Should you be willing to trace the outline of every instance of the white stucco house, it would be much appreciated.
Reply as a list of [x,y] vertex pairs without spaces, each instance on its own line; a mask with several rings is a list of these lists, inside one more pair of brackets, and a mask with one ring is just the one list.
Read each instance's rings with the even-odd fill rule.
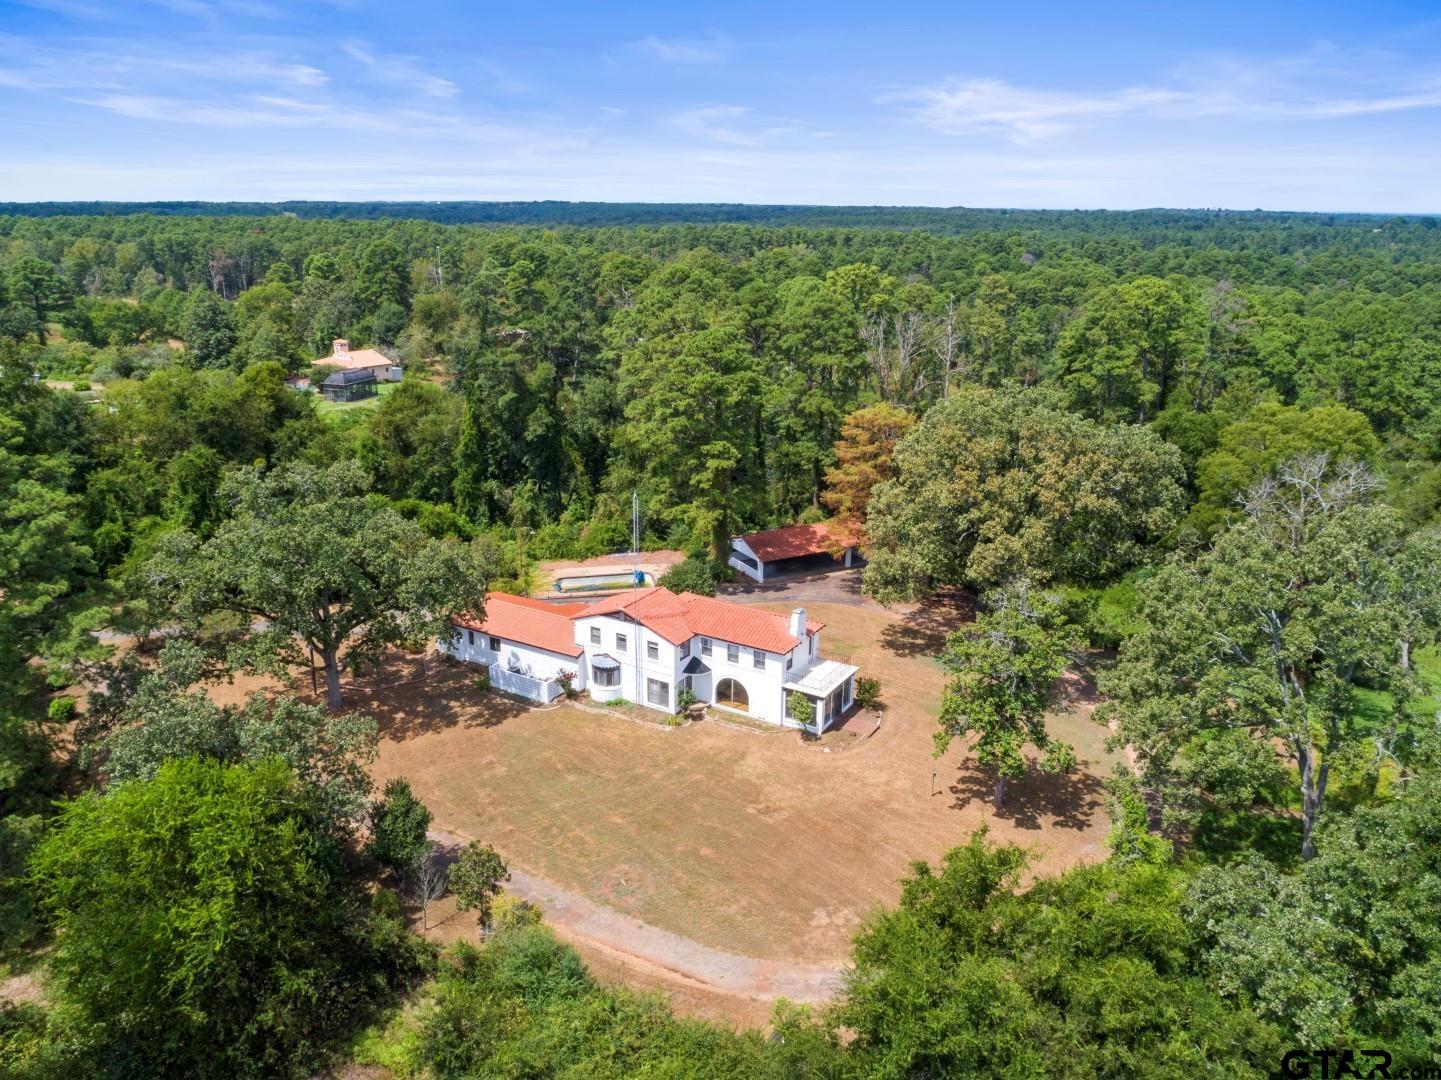
[[575,686],[599,701],[625,699],[669,714],[678,711],[680,691],[688,688],[699,701],[771,724],[802,727],[788,712],[792,692],[810,698],[814,718],[807,727],[819,733],[836,724],[853,705],[856,667],[823,658],[820,642],[824,624],[808,618],[803,607],[782,615],[719,599],[657,587],[640,589],[588,603],[554,604],[497,593],[488,594],[484,619],[455,619],[456,637],[441,647],[458,659],[487,666],[494,686],[545,703],[564,692],[557,676],[572,671]]
[[811,573],[851,567],[860,563],[858,530],[845,523],[832,519],[821,523],[795,525],[733,537],[728,562],[731,567],[759,583],[785,574]]

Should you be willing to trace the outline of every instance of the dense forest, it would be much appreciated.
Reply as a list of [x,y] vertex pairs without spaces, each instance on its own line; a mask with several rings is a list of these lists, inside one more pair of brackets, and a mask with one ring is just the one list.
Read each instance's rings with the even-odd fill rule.
[[[0,354],[0,925],[17,965],[49,941],[58,1008],[0,1011],[0,1049],[20,1075],[305,1072],[375,1017],[375,1006],[431,974],[429,1010],[404,1034],[410,1063],[438,1075],[1080,1075],[1271,1074],[1287,1048],[1384,1046],[1400,1064],[1441,1063],[1436,637],[1441,615],[1441,232],[1431,218],[1165,211],[1122,213],[570,204],[172,204],[0,206]],[[525,589],[533,560],[624,551],[638,492],[647,545],[687,551],[677,583],[712,589],[730,535],[838,514],[865,527],[867,592],[887,602],[965,588],[981,608],[938,659],[950,674],[937,739],[971,736],[1001,800],[1029,771],[1022,746],[1064,771],[1075,755],[1044,730],[1055,677],[1084,653],[1137,768],[1112,782],[1110,856],[1103,864],[1029,882],[1023,852],[979,839],[905,881],[901,903],[864,927],[846,994],[832,1011],[781,1010],[771,1040],[675,1019],[657,1002],[604,989],[525,913],[509,912],[489,944],[435,958],[355,879],[354,840],[387,812],[362,781],[369,733],[309,704],[209,707],[195,688],[208,673],[293,663],[299,641],[320,657],[338,707],[338,664],[443,632],[445,612],[477,606],[486,586]],[[365,405],[334,408],[294,384],[339,337],[397,358],[405,379]],[[114,661],[93,631],[147,632],[184,627],[155,657]],[[242,903],[206,914],[187,906],[196,881],[232,896],[231,879],[253,883]],[[107,686],[73,734],[74,702],[55,694],[82,674]],[[365,562],[368,593],[328,576]]]
[[[918,229],[939,234],[1014,228],[1064,229],[1073,232],[1105,232],[1145,225],[1168,228],[1207,228],[1215,223],[1347,227],[1385,224],[1399,219],[1390,216],[1352,213],[1314,214],[1268,211],[1241,212],[1213,210],[1075,211],[917,207],[675,203],[421,201],[332,202],[295,200],[275,203],[182,201],[128,202],[0,202],[0,215],[34,217],[147,214],[162,216],[251,216],[284,215],[300,218],[340,218],[353,220],[420,219],[446,224],[586,226],[689,224],[737,224],[845,228]],[[1435,218],[1422,215],[1412,218],[1423,227],[1435,227]]]

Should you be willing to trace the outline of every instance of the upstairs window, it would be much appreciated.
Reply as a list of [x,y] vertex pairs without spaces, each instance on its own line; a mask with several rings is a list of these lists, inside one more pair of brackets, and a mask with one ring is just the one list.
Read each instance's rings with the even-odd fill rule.
[[764,669],[766,665],[766,652],[757,649],[753,651],[753,666],[758,669]]
[[712,643],[710,639],[702,636],[701,641],[701,652],[702,656],[711,656],[713,651]]
[[727,660],[731,663],[739,663],[739,646],[734,644],[727,644]]
[[680,645],[679,654],[681,658],[689,657],[691,652],[691,644],[689,640],[687,640]]
[[491,651],[499,652],[501,647],[500,641],[497,637],[491,636],[489,639],[489,647]]
[[647,656],[649,659],[656,660],[659,658],[659,648],[657,642],[652,641],[647,643]]
[[589,639],[592,644],[600,645],[602,640],[601,629],[595,626],[589,627]]
[[623,634],[617,633],[615,639],[616,647],[619,652],[626,652],[628,648],[627,640],[627,636]]
[[475,644],[475,632],[472,630],[467,630],[466,632],[468,644],[472,646]]

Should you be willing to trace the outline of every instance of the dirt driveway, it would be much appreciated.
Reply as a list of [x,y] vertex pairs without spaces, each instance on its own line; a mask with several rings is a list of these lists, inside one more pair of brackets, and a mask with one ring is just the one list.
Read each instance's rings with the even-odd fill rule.
[[819,967],[841,966],[866,911],[897,899],[897,882],[913,859],[935,859],[985,824],[997,840],[1015,840],[1036,848],[1038,868],[1055,869],[1101,856],[1106,825],[1099,782],[1111,768],[1085,701],[1056,721],[1062,736],[1076,743],[1084,767],[1070,776],[1033,775],[1012,787],[1005,812],[996,814],[985,799],[992,785],[958,745],[937,762],[930,742],[944,674],[932,657],[950,617],[927,608],[904,618],[861,607],[811,604],[812,614],[826,621],[826,654],[847,658],[883,681],[886,711],[878,734],[844,750],[804,743],[794,732],[758,733],[704,723],[674,730],[563,706],[542,712],[475,691],[463,672],[441,669],[428,680],[350,697],[353,704],[381,718],[383,742],[375,770],[377,781],[405,775],[434,814],[438,830],[491,843],[521,870],[657,928],[732,954]]

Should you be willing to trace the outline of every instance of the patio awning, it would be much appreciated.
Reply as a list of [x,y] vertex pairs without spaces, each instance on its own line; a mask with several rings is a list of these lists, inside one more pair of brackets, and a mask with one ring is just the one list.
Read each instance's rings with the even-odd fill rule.
[[811,697],[822,698],[826,696],[858,672],[858,668],[852,665],[827,660],[819,662],[802,672],[799,677],[783,684],[786,692],[798,692]]
[[607,654],[601,654],[593,655],[590,660],[592,668],[599,670],[618,670],[621,665],[617,660]]
[[705,674],[710,673],[710,668],[701,661],[699,657],[692,657],[689,661],[682,669],[682,673],[686,675]]

